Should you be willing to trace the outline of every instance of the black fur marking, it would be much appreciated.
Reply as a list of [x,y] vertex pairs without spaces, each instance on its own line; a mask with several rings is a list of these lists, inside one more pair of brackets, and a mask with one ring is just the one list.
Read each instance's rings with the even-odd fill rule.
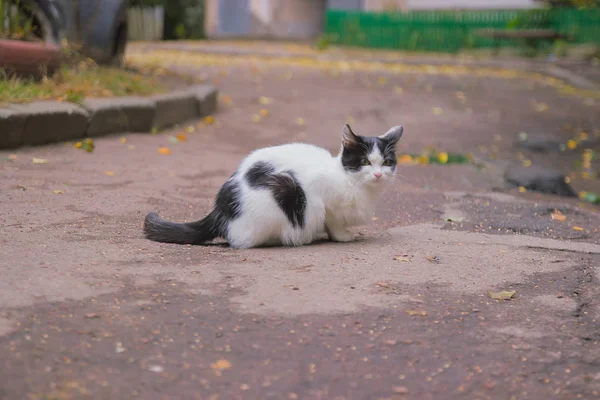
[[392,170],[395,169],[397,162],[395,151],[395,146],[397,141],[389,140],[378,138],[376,138],[378,148],[383,157],[384,161],[388,161]]
[[306,196],[303,189],[292,171],[284,171],[280,173],[272,175],[270,180],[269,187],[277,203],[294,227],[304,227],[305,222]]
[[262,161],[258,161],[246,172],[245,177],[250,187],[255,189],[262,188],[268,186],[271,175],[275,172],[275,168],[267,162]]
[[220,225],[224,225],[228,221],[237,218],[241,213],[240,189],[239,184],[235,181],[233,175],[221,188],[218,193],[215,200],[215,209],[218,213],[218,217]]

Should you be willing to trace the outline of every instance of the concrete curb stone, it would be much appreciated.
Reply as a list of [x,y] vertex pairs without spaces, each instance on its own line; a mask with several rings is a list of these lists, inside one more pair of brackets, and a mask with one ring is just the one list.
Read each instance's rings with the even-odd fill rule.
[[207,116],[216,111],[217,105],[217,90],[209,85],[195,85],[190,88],[166,94],[145,97],[131,96],[114,98],[86,99],[81,106],[70,103],[53,101],[40,101],[24,104],[11,104],[7,106],[0,106],[0,149],[13,148],[21,146],[37,145],[124,132],[149,132],[154,128],[161,129],[185,122],[187,120]]
[[87,137],[94,137],[122,132],[146,132],[151,131],[156,111],[156,105],[154,101],[150,99],[141,97],[131,96],[132,97],[88,99],[83,102],[83,106],[90,112],[90,120],[87,132]]
[[156,110],[154,118],[153,128],[160,129],[180,123],[198,116],[198,107],[195,95],[191,92],[186,90],[187,91],[181,91],[155,96],[154,99],[156,106]]
[[26,119],[26,115],[24,112],[10,108],[0,108],[0,148],[8,148],[17,147],[22,144],[22,137],[25,126]]
[[81,107],[70,103],[51,101],[38,101],[11,107],[26,114],[26,119],[24,128],[22,134],[22,145],[39,145],[54,142],[70,140],[84,137],[88,126],[88,119],[89,115],[87,111]]

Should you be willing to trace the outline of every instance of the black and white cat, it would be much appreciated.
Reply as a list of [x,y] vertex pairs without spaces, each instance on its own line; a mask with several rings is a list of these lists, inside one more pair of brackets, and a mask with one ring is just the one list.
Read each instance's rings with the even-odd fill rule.
[[233,248],[248,248],[267,245],[299,246],[310,243],[326,232],[332,240],[342,242],[354,240],[354,234],[347,228],[365,223],[372,215],[376,201],[389,183],[393,181],[396,165],[395,147],[403,132],[403,127],[395,126],[382,136],[370,137],[356,135],[348,125],[344,125],[341,150],[335,158],[327,150],[313,145],[296,143],[258,149],[247,156],[233,175],[226,181],[217,194],[213,210],[203,220],[187,223],[174,223],[163,220],[155,213],[150,213],[145,217],[144,232],[148,239],[160,242],[186,244],[201,244],[218,237],[224,237]]

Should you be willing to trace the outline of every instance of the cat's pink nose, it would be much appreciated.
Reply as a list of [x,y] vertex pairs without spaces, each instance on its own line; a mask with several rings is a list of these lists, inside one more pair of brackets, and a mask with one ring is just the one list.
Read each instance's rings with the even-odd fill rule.
[[373,175],[374,175],[376,179],[380,179],[382,177],[382,173],[380,172],[374,172]]

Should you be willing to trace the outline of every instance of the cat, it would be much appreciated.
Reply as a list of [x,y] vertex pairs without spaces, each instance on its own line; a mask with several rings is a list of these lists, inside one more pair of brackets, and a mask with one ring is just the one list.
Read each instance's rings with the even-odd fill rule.
[[163,220],[155,213],[150,213],[145,217],[144,230],[146,238],[159,242],[185,244],[202,244],[219,237],[225,238],[231,247],[240,248],[281,245],[288,246],[299,246],[311,243],[326,232],[332,241],[349,242],[355,238],[349,227],[363,224],[372,217],[376,201],[388,185],[393,181],[397,162],[395,152],[396,145],[403,133],[403,126],[392,127],[386,134],[376,137],[357,136],[348,124],[343,127],[341,149],[335,158],[325,149],[309,144],[295,143],[263,148],[250,153],[241,163],[238,169],[221,187],[216,197],[213,210],[204,218],[196,222],[176,223]]

